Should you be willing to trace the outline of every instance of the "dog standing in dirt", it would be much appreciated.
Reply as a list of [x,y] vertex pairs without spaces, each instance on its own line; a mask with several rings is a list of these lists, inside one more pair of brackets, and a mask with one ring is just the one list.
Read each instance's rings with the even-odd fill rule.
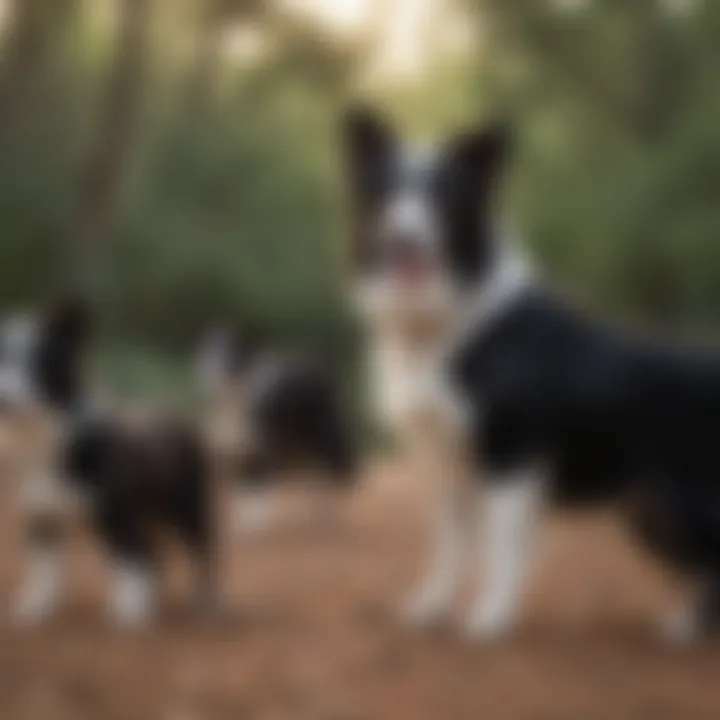
[[[513,627],[536,545],[538,518],[546,501],[584,507],[612,503],[624,512],[631,528],[650,550],[695,581],[696,594],[688,605],[671,614],[662,627],[670,639],[685,640],[720,628],[720,489],[717,439],[720,434],[720,357],[644,341],[590,318],[547,287],[500,220],[498,196],[513,141],[509,126],[496,124],[458,135],[435,153],[408,152],[396,139],[390,126],[375,114],[361,111],[348,114],[344,129],[355,210],[355,247],[360,300],[375,334],[374,354],[388,415],[401,421],[413,414],[431,409],[481,482],[468,484],[478,496],[480,553],[487,579],[471,605],[464,628],[472,638],[494,638]],[[433,554],[428,573],[405,612],[413,621],[428,623],[448,614],[470,553],[474,524],[456,471],[462,463],[442,460],[443,502],[439,502]],[[409,343],[406,325],[399,320],[406,306],[428,319],[432,299],[443,298],[446,319],[414,349]]]
[[431,506],[438,508],[433,529],[434,565],[401,610],[403,622],[422,623],[434,619],[451,600],[456,576],[460,569],[461,540],[458,535],[456,510],[471,499],[465,429],[465,413],[454,392],[449,374],[445,370],[444,355],[462,306],[462,287],[456,281],[454,270],[462,271],[458,258],[449,257],[440,243],[456,240],[455,235],[473,228],[444,226],[452,221],[450,206],[442,208],[424,198],[433,194],[437,183],[429,166],[434,156],[423,149],[402,150],[388,124],[370,110],[361,109],[347,113],[342,134],[353,212],[352,252],[354,301],[369,331],[369,376],[375,411],[381,424],[393,434],[405,459],[430,482],[420,486],[432,494]]
[[222,330],[212,335],[202,346],[198,366],[206,403],[206,435],[218,475],[232,479],[237,494],[239,523],[245,530],[258,531],[266,527],[274,514],[272,492],[276,488],[300,488],[310,502],[309,512],[317,518],[317,511],[332,523],[337,499],[353,486],[357,475],[357,445],[338,381],[333,372],[308,354],[292,350],[274,349],[245,333]]
[[111,561],[113,581],[109,596],[111,614],[120,625],[138,625],[151,617],[155,604],[158,571],[157,534],[161,529],[174,531],[187,545],[197,562],[199,603],[204,611],[214,609],[216,587],[211,485],[206,453],[198,431],[189,423],[165,415],[142,412],[122,413],[94,407],[85,370],[90,332],[90,318],[84,303],[65,303],[32,320],[8,320],[0,330],[0,390],[7,449],[14,460],[5,467],[18,483],[25,543],[24,575],[14,610],[19,623],[36,624],[52,614],[61,596],[69,535],[79,522],[89,523]]

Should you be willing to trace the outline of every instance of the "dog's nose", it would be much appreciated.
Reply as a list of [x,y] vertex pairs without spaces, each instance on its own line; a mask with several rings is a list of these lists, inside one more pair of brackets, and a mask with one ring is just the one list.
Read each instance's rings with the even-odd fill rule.
[[431,264],[431,259],[427,247],[420,237],[414,234],[404,234],[395,237],[388,247],[385,257],[386,268],[392,273],[406,278],[418,278],[425,275]]

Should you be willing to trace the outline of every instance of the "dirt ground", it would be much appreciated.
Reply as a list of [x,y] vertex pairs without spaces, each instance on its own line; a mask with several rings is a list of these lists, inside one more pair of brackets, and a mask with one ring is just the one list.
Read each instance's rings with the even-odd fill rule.
[[[203,623],[192,616],[183,600],[187,571],[172,564],[170,588],[160,618],[152,628],[132,634],[114,629],[103,614],[104,566],[91,542],[80,540],[72,553],[67,599],[57,616],[40,629],[22,630],[5,623],[0,640],[0,720],[36,720],[462,720],[518,718],[536,720],[653,719],[686,720],[720,718],[720,644],[708,644],[681,651],[667,649],[657,642],[652,623],[673,596],[667,581],[647,559],[634,552],[612,518],[549,519],[542,543],[537,575],[529,591],[522,621],[513,637],[489,647],[467,645],[453,624],[430,632],[400,629],[392,612],[421,570],[424,550],[422,494],[383,467],[349,505],[346,529],[331,539],[289,524],[255,540],[227,540],[222,585],[229,610],[221,620]],[[0,589],[4,616],[18,576],[18,533],[11,501],[4,499],[0,513]]]

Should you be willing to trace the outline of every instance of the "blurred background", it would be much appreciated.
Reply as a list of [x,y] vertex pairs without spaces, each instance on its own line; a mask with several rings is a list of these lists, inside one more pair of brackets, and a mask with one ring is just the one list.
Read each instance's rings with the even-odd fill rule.
[[[274,339],[310,343],[354,378],[360,337],[346,302],[346,209],[336,135],[338,116],[357,98],[384,107],[413,139],[431,139],[487,116],[508,116],[517,125],[518,151],[507,186],[507,206],[531,254],[558,286],[608,317],[711,340],[720,338],[720,2],[716,0],[0,0],[0,313],[41,306],[59,293],[79,288],[92,294],[101,317],[95,372],[117,394],[190,404],[194,398],[191,359],[201,337],[220,322],[260,329]],[[156,633],[137,638],[105,631],[101,612],[103,567],[86,558],[76,567],[75,594],[84,599],[43,632],[3,632],[0,647],[0,716],[11,718],[100,718],[373,720],[377,718],[718,718],[717,653],[660,653],[648,624],[667,605],[667,587],[618,531],[616,518],[578,525],[554,517],[543,572],[532,592],[528,633],[494,649],[471,649],[451,631],[428,635],[398,632],[393,609],[424,567],[427,500],[409,472],[406,483],[394,483],[398,470],[381,468],[370,491],[354,501],[351,530],[332,544],[285,537],[264,544],[238,543],[223,575],[227,593],[244,613],[238,625],[198,628],[173,606]],[[3,501],[0,594],[9,597],[18,573],[18,512]]]
[[413,137],[428,138],[487,115],[508,114],[518,125],[519,152],[507,195],[512,214],[545,269],[580,299],[606,311],[656,325],[708,330],[720,321],[720,92],[720,4],[710,0],[175,0],[0,0],[0,311],[35,305],[77,283],[91,288],[104,315],[101,372],[117,390],[182,396],[187,387],[187,357],[203,332],[220,321],[259,324],[277,337],[311,336],[345,356],[356,335],[342,300],[345,228],[342,186],[335,137],[337,118],[348,102],[359,98],[385,105]]

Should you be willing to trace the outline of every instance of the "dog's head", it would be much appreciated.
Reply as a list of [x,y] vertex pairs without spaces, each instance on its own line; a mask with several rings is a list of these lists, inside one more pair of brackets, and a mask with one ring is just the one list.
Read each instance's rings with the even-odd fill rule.
[[344,144],[354,211],[353,255],[357,274],[361,280],[377,279],[400,291],[442,282],[460,290],[481,280],[493,264],[495,250],[497,190],[510,148],[511,134],[506,123],[495,123],[455,135],[433,152],[414,151],[401,145],[390,125],[375,113],[364,109],[356,109],[347,113],[343,125]]
[[247,411],[247,389],[249,376],[256,363],[261,347],[255,333],[248,331],[241,332],[230,328],[222,328],[214,331],[202,344],[196,359],[196,367],[201,393],[206,406],[205,427],[206,440],[214,453],[225,462],[232,462],[239,449],[246,445],[248,432]]
[[0,324],[0,402],[7,406],[22,406],[37,404],[56,410],[67,411],[78,405],[82,399],[83,387],[83,368],[90,328],[89,312],[84,303],[76,299],[56,304],[40,317],[13,317]]
[[227,392],[229,386],[233,386],[243,382],[261,349],[259,340],[255,333],[248,331],[239,332],[226,328],[220,328],[211,333],[202,344],[197,357],[197,371],[202,390],[206,395],[213,396]]

